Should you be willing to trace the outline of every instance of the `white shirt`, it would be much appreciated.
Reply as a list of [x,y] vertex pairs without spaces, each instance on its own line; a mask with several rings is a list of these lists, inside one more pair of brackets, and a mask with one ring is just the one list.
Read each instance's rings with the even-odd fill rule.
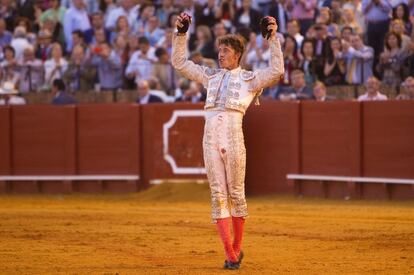
[[[24,98],[19,96],[11,95],[7,103],[9,105],[22,105],[26,104],[26,102]],[[5,99],[1,98],[0,101],[0,105],[6,105],[6,103]],[[1,93],[0,95],[1,97]]]
[[68,9],[65,13],[64,18],[64,22],[63,26],[64,28],[65,40],[67,44],[67,50],[71,51],[72,47],[72,33],[73,31],[78,29],[82,31],[87,31],[85,30],[91,29],[91,27],[88,15],[86,10],[84,9],[80,10],[72,6],[72,7]]
[[25,48],[31,45],[26,38],[14,38],[11,42],[11,46],[13,47],[15,51],[15,55],[16,61],[20,62],[19,63],[23,61],[23,53]]
[[388,99],[386,95],[384,95],[379,92],[377,92],[375,96],[369,96],[368,93],[363,94],[358,97],[358,101],[381,101],[386,100]]
[[140,57],[141,55],[141,51],[135,51],[131,57],[127,67],[125,71],[125,75],[127,75],[133,73],[137,73],[136,79],[149,79],[152,75],[152,63],[157,61],[157,59],[155,55],[155,48],[151,46],[146,55],[147,59]]
[[110,11],[107,18],[105,23],[105,27],[109,29],[113,29],[116,27],[116,23],[119,17],[122,16],[126,16],[128,20],[129,24],[131,28],[133,27],[138,18],[139,12],[139,5],[136,5],[127,11],[122,7],[118,7]]
[[[52,83],[54,79],[63,77],[63,73],[66,71],[68,63],[67,62],[64,58],[61,58],[58,63],[53,59],[49,59],[44,63],[45,75],[45,83],[51,84]],[[55,70],[58,64],[61,66],[60,70]]]

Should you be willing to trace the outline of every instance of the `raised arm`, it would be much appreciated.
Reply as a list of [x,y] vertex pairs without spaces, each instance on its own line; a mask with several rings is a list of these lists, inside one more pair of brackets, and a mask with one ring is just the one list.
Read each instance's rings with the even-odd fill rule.
[[[173,35],[172,52],[171,62],[173,67],[184,76],[189,79],[198,82],[202,84],[206,87],[207,81],[207,76],[205,73],[206,67],[198,65],[193,62],[188,60],[186,52],[187,44],[187,37],[186,32],[188,29],[188,25],[187,28],[184,32],[180,31]],[[186,14],[181,14],[177,19],[176,24],[177,28],[182,30],[183,25],[182,21],[186,19],[190,20]]]
[[254,73],[255,77],[251,82],[250,86],[251,91],[259,91],[264,88],[271,86],[277,83],[284,74],[284,62],[281,47],[279,40],[276,36],[277,26],[275,18],[271,18],[269,23],[268,30],[271,32],[269,40],[270,54],[269,67],[262,69],[256,70]]

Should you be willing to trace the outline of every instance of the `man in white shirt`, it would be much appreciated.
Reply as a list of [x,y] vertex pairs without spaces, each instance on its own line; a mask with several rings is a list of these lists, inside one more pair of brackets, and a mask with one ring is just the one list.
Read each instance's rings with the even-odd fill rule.
[[153,67],[153,63],[157,61],[155,54],[155,48],[150,46],[149,40],[145,37],[139,37],[139,50],[133,53],[131,57],[127,67],[125,71],[125,76],[130,79],[145,79],[143,80],[150,79]]
[[73,46],[72,39],[72,32],[76,30],[80,30],[80,31],[84,32],[90,29],[91,27],[90,21],[86,9],[85,5],[84,0],[72,0],[72,7],[67,10],[64,17],[64,32],[66,44],[67,45],[66,50],[71,51]]
[[134,0],[120,0],[120,6],[110,11],[106,20],[105,24],[105,28],[112,30],[114,30],[116,26],[117,21],[120,16],[124,16],[127,17],[130,27],[132,27],[137,20],[139,13],[139,5],[134,4]]
[[11,46],[14,48],[15,52],[15,57],[18,63],[23,62],[23,53],[26,48],[31,45],[27,39],[26,36],[26,30],[23,26],[19,26],[15,28],[14,32],[14,36],[11,42]]
[[388,99],[386,95],[382,94],[379,92],[380,82],[376,77],[372,76],[370,77],[369,77],[365,84],[365,86],[366,92],[358,97],[358,101],[379,101],[386,100]]

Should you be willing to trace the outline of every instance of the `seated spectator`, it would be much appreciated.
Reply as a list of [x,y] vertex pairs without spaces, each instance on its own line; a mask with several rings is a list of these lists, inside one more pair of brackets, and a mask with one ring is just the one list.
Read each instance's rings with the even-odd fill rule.
[[401,100],[414,100],[414,78],[413,76],[409,76],[404,82],[402,86],[405,88],[405,93],[402,93],[398,95],[396,99]]
[[154,62],[152,69],[152,76],[159,80],[160,85],[161,89],[169,95],[173,95],[176,85],[177,77],[177,73],[172,66],[170,61],[170,57],[167,51],[163,48],[158,48],[155,52],[156,57],[158,58],[158,62]]
[[337,37],[333,37],[327,40],[329,45],[327,53],[327,57],[325,58],[324,73],[325,78],[324,82],[329,86],[334,85],[341,85],[345,83],[344,81],[346,66],[344,59],[342,57],[342,48],[341,41]]
[[73,96],[66,92],[66,88],[65,84],[62,79],[58,78],[57,78],[53,80],[51,88],[51,92],[54,97],[52,101],[52,104],[57,105],[61,105],[76,104],[78,103],[76,99]]
[[316,70],[316,66],[314,52],[314,41],[310,39],[305,39],[302,44],[300,57],[299,68],[300,69],[304,72],[305,76],[306,85],[312,85],[315,80]]
[[127,67],[125,71],[126,77],[130,79],[135,79],[139,78],[145,80],[151,77],[152,67],[152,63],[158,60],[155,55],[155,48],[150,46],[149,41],[146,37],[140,37],[138,42],[139,44],[139,50],[133,53],[130,59]]
[[351,43],[351,36],[354,32],[352,28],[348,26],[344,26],[341,31],[341,37],[340,35],[341,40],[347,42],[347,43]]
[[376,77],[372,76],[367,79],[367,80],[365,84],[365,88],[366,92],[358,97],[358,101],[379,101],[386,100],[388,99],[386,95],[380,93],[379,89],[380,87],[380,82]]
[[4,19],[2,18],[0,18],[0,48],[2,48],[5,46],[10,44],[12,40],[13,36],[6,28],[6,23]]
[[378,71],[382,74],[382,82],[387,85],[393,88],[400,85],[402,81],[402,69],[404,60],[406,55],[403,49],[401,48],[402,44],[401,36],[394,32],[388,32],[385,38],[385,48],[388,50],[381,53],[380,57],[380,61],[377,67]]
[[38,91],[42,87],[44,79],[43,77],[44,71],[43,63],[40,59],[36,59],[35,54],[34,47],[31,45],[26,47],[23,54],[23,61],[20,66],[20,72],[19,89],[21,93],[24,93]]
[[161,103],[163,102],[161,98],[155,95],[150,94],[150,89],[149,84],[147,80],[138,80],[137,83],[137,88],[138,98],[136,102],[140,104],[157,103]]
[[313,95],[312,99],[316,100],[317,101],[329,101],[334,100],[334,98],[330,96],[327,95],[327,91],[326,87],[324,83],[320,81],[316,81],[313,86]]
[[31,45],[26,36],[27,36],[26,30],[23,26],[19,26],[15,29],[13,38],[10,44],[14,49],[15,51],[15,57],[18,62],[22,62],[23,58],[23,53],[24,49],[28,46]]
[[[393,32],[397,34],[401,37],[401,47],[405,53],[406,52],[409,51],[410,44],[411,42],[411,37],[406,34],[405,33],[405,27],[403,21],[399,19],[396,19],[392,21],[390,25],[390,32]],[[386,47],[385,48],[385,50],[387,50]],[[383,45],[386,46],[385,44]]]
[[0,106],[3,105],[22,105],[26,104],[26,102],[24,98],[19,96],[18,95],[19,92],[15,89],[15,85],[11,82],[4,82],[2,86],[0,88]]
[[346,41],[342,44],[343,48],[343,53],[342,57],[345,58],[347,68],[345,77],[348,84],[360,84],[365,83],[367,79],[373,75],[374,50],[370,47],[363,44],[363,41],[361,36],[357,34],[352,34],[350,40],[351,38],[351,42],[349,45]]
[[93,66],[97,68],[98,77],[100,89],[104,91],[115,91],[122,88],[123,81],[122,74],[123,76],[121,57],[107,44],[105,43],[91,49],[91,54],[89,62]]
[[15,86],[19,81],[20,77],[18,63],[15,57],[15,51],[13,47],[9,46],[5,46],[3,49],[4,60],[0,63],[0,67],[1,69],[0,74],[0,78],[1,82],[11,81]]
[[60,80],[63,76],[63,75],[67,68],[67,62],[65,58],[63,56],[63,51],[61,45],[58,43],[54,43],[52,47],[51,56],[51,58],[47,60],[44,64],[45,77],[44,82],[45,83],[44,87],[41,88],[44,90],[49,90],[54,80],[59,78]]
[[85,56],[85,52],[84,48],[78,45],[74,47],[71,56],[69,63],[66,70],[63,75],[63,81],[67,84],[69,92],[77,92],[81,91],[83,92],[87,92],[93,89],[94,80],[96,75],[96,68],[89,65]]
[[182,95],[176,99],[176,102],[184,102],[195,103],[204,102],[206,98],[206,94],[207,93],[203,92],[203,88],[202,85],[194,81],[191,81],[189,86],[188,88],[184,90]]
[[[87,48],[86,42],[85,44],[84,33],[82,31],[78,30],[74,30],[72,33],[72,49],[77,46],[80,46],[85,49]],[[72,51],[68,52],[69,53]]]
[[298,1],[294,0],[286,0],[285,2],[286,4],[286,8],[290,13],[292,19],[298,20],[302,34],[306,33],[308,29],[314,22],[315,15],[317,6],[317,0]]
[[313,98],[312,97],[312,88],[306,85],[305,79],[303,71],[299,70],[294,70],[291,74],[291,86],[281,86],[279,87],[277,92],[276,93],[276,99],[278,99],[282,101],[299,100],[304,100]]

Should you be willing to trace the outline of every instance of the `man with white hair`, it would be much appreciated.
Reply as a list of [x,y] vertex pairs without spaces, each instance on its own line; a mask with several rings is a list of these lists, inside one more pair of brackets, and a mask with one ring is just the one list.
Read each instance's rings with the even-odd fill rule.
[[23,62],[23,53],[25,48],[31,45],[26,36],[27,33],[25,27],[19,26],[15,28],[14,32],[14,36],[12,40],[10,45],[14,48],[16,60],[19,62]]
[[66,49],[70,52],[73,46],[72,39],[72,31],[79,30],[83,32],[90,29],[91,25],[89,19],[84,0],[72,0],[72,6],[66,12],[64,18],[64,32],[66,44],[67,45]]
[[25,93],[29,92],[36,91],[43,85],[43,64],[41,60],[35,57],[35,50],[33,46],[29,45],[24,49],[23,56],[23,60],[20,66],[20,75],[19,88],[20,92]]

